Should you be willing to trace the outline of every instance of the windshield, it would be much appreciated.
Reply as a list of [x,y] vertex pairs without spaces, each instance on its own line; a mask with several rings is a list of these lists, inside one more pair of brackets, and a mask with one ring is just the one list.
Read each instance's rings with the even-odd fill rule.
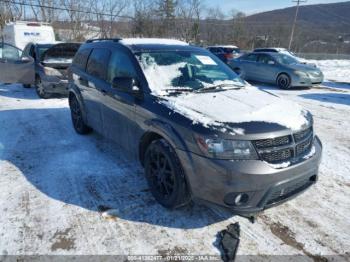
[[290,55],[284,54],[279,54],[275,56],[275,59],[281,64],[289,65],[298,63],[298,60]]
[[205,52],[181,51],[158,51],[154,52],[145,52],[137,53],[136,55],[145,75],[152,93],[159,94],[163,94],[172,89],[179,91],[192,91],[216,88],[240,88],[244,86],[244,82],[231,70],[218,59],[215,57]]

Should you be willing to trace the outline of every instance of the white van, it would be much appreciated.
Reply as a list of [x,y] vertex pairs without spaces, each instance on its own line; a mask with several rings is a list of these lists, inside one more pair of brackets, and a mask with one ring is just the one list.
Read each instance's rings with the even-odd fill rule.
[[3,32],[3,42],[13,45],[23,50],[26,45],[31,42],[34,43],[46,43],[44,44],[56,43],[54,31],[52,26],[48,23],[38,22],[33,22],[18,21],[14,22],[7,23],[4,27]]

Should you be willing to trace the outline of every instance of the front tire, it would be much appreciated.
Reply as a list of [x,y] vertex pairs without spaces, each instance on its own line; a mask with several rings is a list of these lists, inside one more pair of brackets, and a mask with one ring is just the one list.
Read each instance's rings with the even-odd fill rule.
[[291,80],[290,76],[284,73],[283,73],[278,76],[276,81],[277,85],[280,89],[290,89],[291,87]]
[[35,80],[35,87],[37,95],[41,98],[46,99],[50,97],[48,93],[45,92],[45,89],[42,82],[41,78],[38,75]]
[[85,123],[83,117],[81,108],[79,102],[75,96],[73,94],[73,96],[69,98],[69,104],[71,113],[71,117],[74,129],[79,134],[88,134],[92,129],[88,126]]
[[168,143],[163,139],[152,141],[148,147],[145,154],[145,175],[152,194],[157,201],[163,206],[170,209],[177,208],[188,204],[191,199],[187,186],[183,169],[179,160],[174,150],[169,143]]

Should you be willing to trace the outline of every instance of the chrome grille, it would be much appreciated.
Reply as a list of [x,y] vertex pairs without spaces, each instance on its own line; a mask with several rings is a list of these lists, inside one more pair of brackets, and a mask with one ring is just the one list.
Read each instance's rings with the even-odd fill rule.
[[311,126],[309,128],[293,134],[269,139],[255,140],[253,143],[258,152],[261,159],[267,162],[272,164],[276,164],[289,161],[293,163],[301,161],[303,155],[309,153],[312,147],[313,139],[313,130]]
[[291,143],[291,137],[289,136],[281,136],[283,137],[279,137],[271,139],[266,139],[254,141],[256,148],[263,148],[274,147],[278,146],[287,145]]
[[310,150],[312,145],[312,137],[311,137],[306,140],[307,141],[302,142],[296,146],[296,156],[298,156],[302,155]]
[[271,163],[276,163],[288,160],[293,157],[293,150],[289,148],[286,149],[278,150],[277,150],[260,154],[260,155],[264,161]]

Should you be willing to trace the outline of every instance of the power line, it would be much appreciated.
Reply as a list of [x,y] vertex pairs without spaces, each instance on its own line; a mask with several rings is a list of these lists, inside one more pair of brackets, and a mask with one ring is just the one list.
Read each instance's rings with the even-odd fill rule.
[[289,49],[290,51],[291,47],[293,40],[295,28],[297,20],[299,9],[300,3],[304,3],[308,1],[306,0],[296,0],[292,2],[296,2],[297,4],[294,20],[291,33],[288,49]]
[[0,2],[11,4],[13,4],[23,6],[37,7],[41,8],[45,8],[53,10],[65,11],[72,12],[89,14],[96,15],[104,16],[115,17],[132,19],[134,18],[130,16],[120,15],[115,15],[106,13],[102,13],[93,11],[86,11],[75,9],[62,7],[43,5],[39,4],[27,3],[9,0],[0,0]]

